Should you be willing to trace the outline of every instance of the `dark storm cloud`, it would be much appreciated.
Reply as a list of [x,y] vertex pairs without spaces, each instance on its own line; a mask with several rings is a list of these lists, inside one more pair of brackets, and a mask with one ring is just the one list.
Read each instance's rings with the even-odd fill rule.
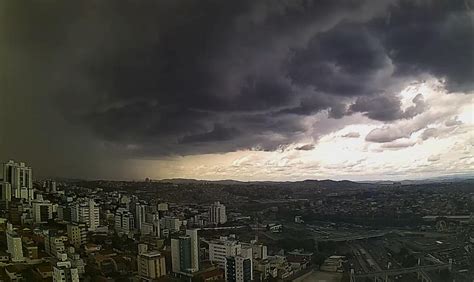
[[398,97],[393,96],[389,95],[380,95],[376,96],[372,96],[368,97],[363,96],[358,98],[355,103],[350,106],[350,110],[353,112],[361,112],[366,114],[369,118],[377,120],[385,121],[396,120],[402,116],[401,103]]
[[450,1],[418,1],[401,1],[390,10],[389,24],[384,24],[385,19],[378,19],[373,21],[372,25],[383,42],[391,58],[396,64],[398,74],[405,75],[410,72],[414,73],[427,72],[439,77],[446,77],[450,90],[457,91],[472,90],[474,85],[473,79],[474,75],[474,13],[471,0],[454,0]]
[[379,71],[383,70],[390,63],[384,49],[379,43],[377,39],[373,37],[362,24],[346,23],[348,24],[340,24],[329,30],[313,37],[307,46],[301,50],[296,50],[291,59],[288,69],[289,74],[293,81],[299,84],[312,86],[319,91],[336,95],[345,96],[355,96],[372,94],[382,90],[373,85],[374,75]]
[[239,134],[239,131],[233,128],[227,128],[220,124],[215,124],[213,130],[205,133],[193,135],[184,136],[181,141],[181,143],[205,143],[218,141],[222,141],[231,140]]
[[[86,15],[84,20],[72,24],[75,34],[65,42],[70,48],[87,53],[60,77],[59,81],[66,82],[61,91],[72,91],[76,103],[71,103],[70,94],[60,97],[61,108],[68,118],[86,124],[104,140],[143,149],[143,155],[154,154],[149,150],[156,148],[155,154],[172,153],[182,154],[226,151],[244,148],[256,148],[272,150],[292,142],[304,131],[297,117],[289,114],[309,115],[328,108],[331,117],[343,117],[346,107],[332,95],[349,96],[357,95],[348,91],[352,87],[349,83],[328,93],[331,76],[321,79],[321,90],[292,76],[300,52],[312,53],[313,45],[307,42],[321,41],[323,48],[312,60],[316,61],[340,42],[350,43],[354,37],[342,27],[333,37],[326,32],[344,18],[356,22],[365,17],[372,18],[371,12],[380,8],[360,8],[365,4],[351,1],[336,5],[333,1],[283,1],[279,3],[246,1],[227,3],[215,1],[169,3],[146,6],[119,1],[111,11],[108,6],[98,4],[92,14]],[[354,54],[361,54],[365,45],[373,43],[368,39],[345,54],[333,54],[339,64]],[[170,14],[177,14],[176,19],[165,15],[165,20],[153,17],[153,10],[170,9]],[[356,62],[348,61],[342,75],[361,71]],[[78,40],[84,37],[106,38],[99,43]],[[90,85],[96,88],[85,99],[83,95]],[[313,38],[320,32],[326,33],[321,40]],[[69,77],[81,77],[73,82],[72,90]],[[342,15],[349,11],[357,11],[353,16]],[[92,20],[106,25],[89,25]],[[341,74],[333,74],[331,79],[337,79]],[[167,144],[164,146],[154,146],[149,144]],[[362,26],[357,31],[364,34]]]
[[374,120],[387,121],[391,121],[406,118],[411,118],[423,112],[426,108],[425,102],[422,94],[419,94],[412,99],[413,105],[404,110],[401,109],[401,102],[397,96],[391,95],[363,96],[357,98],[356,102],[349,107],[349,112],[359,112],[363,113],[368,117]]
[[[413,106],[403,110],[398,96],[385,90],[399,83],[401,77],[428,72],[446,78],[452,89],[472,89],[472,13],[462,1],[434,2],[430,5],[404,1],[259,1],[166,0],[162,1],[52,1],[23,4],[19,1],[5,1],[0,4],[2,22],[0,50],[8,59],[1,72],[8,72],[9,83],[3,83],[2,97],[9,92],[11,108],[24,103],[35,109],[25,112],[24,121],[35,119],[35,126],[58,132],[68,131],[71,139],[81,136],[90,136],[84,143],[100,150],[108,149],[111,154],[146,157],[168,154],[189,154],[223,152],[246,148],[274,150],[297,141],[306,134],[309,125],[314,132],[323,132],[328,129],[301,122],[304,118],[326,110],[329,118],[341,118],[359,111],[371,119],[389,122],[413,117],[425,110],[422,97],[413,101]],[[64,117],[60,125],[57,116]],[[13,139],[24,138],[19,133]],[[46,144],[49,136],[45,134],[44,139]]]

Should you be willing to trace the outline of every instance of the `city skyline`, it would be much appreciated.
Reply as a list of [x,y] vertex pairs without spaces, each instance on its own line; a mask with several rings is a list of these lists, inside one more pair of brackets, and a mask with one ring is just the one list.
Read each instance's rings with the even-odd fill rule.
[[474,204],[473,179],[458,179],[454,181],[406,182],[376,182],[368,183],[321,181],[240,183],[237,188],[232,182],[162,182],[148,181],[134,182],[67,180],[35,180],[32,189],[34,199],[29,198],[29,193],[18,193],[18,188],[28,188],[34,168],[22,162],[9,161],[1,166],[7,177],[1,181],[0,232],[3,238],[0,243],[3,277],[7,276],[10,280],[51,281],[109,280],[114,281],[130,280],[197,281],[317,281],[321,279],[335,281],[364,281],[368,278],[379,280],[419,281],[420,277],[429,281],[471,281],[474,273],[472,266],[474,250]]
[[232,179],[244,181],[293,181],[309,179],[388,180],[418,179],[452,175],[472,175],[474,168],[473,146],[474,36],[472,1],[383,1],[235,1],[231,3],[208,1],[161,1],[148,3],[126,1],[21,3],[17,1],[1,2],[0,53],[5,62],[0,66],[0,148],[0,161],[20,160],[35,168],[35,177],[132,180],[182,178],[213,180]]

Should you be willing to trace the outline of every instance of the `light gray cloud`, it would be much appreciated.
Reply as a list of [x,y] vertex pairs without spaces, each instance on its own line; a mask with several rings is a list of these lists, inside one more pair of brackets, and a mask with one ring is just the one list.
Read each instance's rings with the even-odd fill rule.
[[311,150],[315,148],[314,144],[305,144],[305,145],[294,148],[297,150],[307,151]]
[[381,148],[386,149],[391,149],[396,150],[414,146],[416,143],[416,141],[408,140],[398,140],[396,141],[382,144],[381,147]]
[[365,140],[369,142],[383,143],[390,142],[397,140],[397,139],[406,138],[410,137],[411,133],[403,128],[402,128],[381,127],[383,128],[378,128],[374,129],[366,136]]
[[358,138],[360,137],[360,133],[356,132],[351,132],[347,133],[343,135],[342,136],[342,137],[347,138]]

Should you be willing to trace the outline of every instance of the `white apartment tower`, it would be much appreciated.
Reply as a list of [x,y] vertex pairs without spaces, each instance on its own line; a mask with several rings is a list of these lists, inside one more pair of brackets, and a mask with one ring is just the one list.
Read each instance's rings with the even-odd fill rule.
[[209,211],[209,219],[210,223],[215,224],[222,224],[227,222],[226,209],[224,205],[219,202],[216,202],[210,206]]
[[20,236],[14,231],[12,226],[10,222],[7,225],[7,230],[6,234],[7,240],[7,246],[8,250],[7,251],[10,255],[12,263],[13,262],[20,262],[25,260],[23,254],[22,244],[22,240]]
[[72,205],[71,209],[72,217],[72,222],[86,223],[88,230],[94,231],[99,225],[99,207],[93,199],[80,199],[76,203]]
[[134,219],[133,215],[128,209],[124,208],[118,208],[116,212],[115,213],[115,225],[114,225],[116,233],[123,233],[127,234],[131,232],[134,227]]
[[67,233],[69,241],[75,248],[79,248],[87,242],[87,228],[85,223],[69,223],[67,226]]
[[233,256],[237,255],[241,253],[241,244],[235,240],[231,240],[226,237],[220,237],[220,240],[211,241],[209,244],[209,258],[211,262],[216,263],[220,268],[224,268],[225,266],[226,257]]

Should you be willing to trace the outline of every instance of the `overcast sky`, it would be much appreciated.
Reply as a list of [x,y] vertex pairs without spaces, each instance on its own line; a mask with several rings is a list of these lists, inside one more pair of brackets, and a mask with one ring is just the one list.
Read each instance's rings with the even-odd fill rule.
[[474,3],[469,0],[369,1],[249,0],[71,1],[0,1],[0,162],[11,158],[32,165],[36,176],[121,179],[166,178],[178,177],[208,179],[269,180],[331,179],[394,179],[417,178],[474,172],[474,100]]

